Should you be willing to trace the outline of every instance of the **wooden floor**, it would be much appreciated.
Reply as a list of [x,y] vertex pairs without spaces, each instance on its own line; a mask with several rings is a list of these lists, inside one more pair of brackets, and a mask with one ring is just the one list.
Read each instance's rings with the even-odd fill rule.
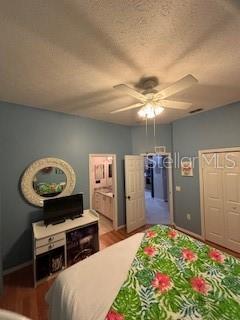
[[[46,293],[50,287],[54,280],[47,281],[40,285],[35,289],[33,287],[32,275],[32,271],[31,267],[27,267],[23,269],[11,274],[5,276],[4,281],[5,286],[4,289],[4,294],[0,298],[0,308],[10,310],[24,315],[33,320],[47,320],[47,305],[44,299]],[[100,237],[100,244],[101,250],[128,237],[137,232],[143,231],[150,227],[148,225],[130,234],[126,233],[125,228],[117,231],[112,231],[101,236]],[[211,244],[221,250],[234,255],[240,259],[240,254],[235,254],[230,251],[215,245]]]
[[[46,293],[52,284],[54,280],[47,281],[40,285],[35,289],[33,286],[32,266],[31,268],[30,266],[8,275],[4,277],[4,292],[2,296],[0,296],[0,308],[16,312],[25,316],[33,320],[48,320],[47,314],[48,312],[47,305],[44,299]],[[100,236],[100,248],[101,250],[130,236],[135,233],[141,231],[145,230],[151,226],[147,225],[145,227],[141,228],[130,234],[126,233],[125,229],[110,232]]]

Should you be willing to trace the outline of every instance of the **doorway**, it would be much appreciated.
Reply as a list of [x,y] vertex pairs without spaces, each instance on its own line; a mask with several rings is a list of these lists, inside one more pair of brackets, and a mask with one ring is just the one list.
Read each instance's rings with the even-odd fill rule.
[[117,229],[118,223],[117,200],[117,181],[116,158],[116,154],[89,154],[89,179],[90,201],[90,208],[95,210],[99,215],[99,234],[101,235],[112,231]]
[[144,190],[145,201],[146,223],[149,224],[161,224],[168,225],[172,224],[171,211],[171,195],[170,184],[169,175],[171,168],[169,168],[168,155],[164,154],[150,154],[144,155],[144,174],[145,192]]
[[[172,159],[170,153],[163,153],[160,154],[125,155],[125,188],[126,210],[126,225],[128,233],[133,231],[147,224],[168,224],[173,225],[174,223],[173,215],[172,168]],[[167,187],[164,192],[166,192],[165,199],[157,199],[158,186],[154,182],[154,174],[157,175],[161,167],[156,168],[156,164],[154,165],[155,158],[160,158],[159,162],[165,159],[163,164],[166,170]],[[162,208],[166,207],[167,214],[163,212]],[[154,170],[158,170],[156,174]],[[162,204],[162,206],[158,204]]]

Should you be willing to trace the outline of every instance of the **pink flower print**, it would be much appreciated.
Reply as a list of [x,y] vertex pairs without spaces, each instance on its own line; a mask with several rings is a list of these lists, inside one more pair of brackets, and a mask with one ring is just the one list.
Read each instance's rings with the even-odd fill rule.
[[156,254],[156,250],[153,246],[149,246],[144,248],[144,253],[149,256],[154,256]]
[[193,262],[197,260],[198,259],[197,254],[192,251],[192,250],[185,248],[183,249],[182,250],[182,255],[184,259],[190,262]]
[[225,256],[219,251],[215,249],[211,249],[209,253],[209,257],[214,261],[219,263],[223,263],[225,259]]
[[166,274],[161,273],[157,272],[155,276],[155,277],[152,282],[152,286],[157,289],[162,293],[168,291],[172,286],[171,280],[169,276]]
[[107,315],[106,320],[124,320],[124,316],[120,314],[113,310],[110,310]]
[[170,231],[169,229],[168,236],[169,238],[174,239],[178,237],[178,234],[176,230],[172,229]]
[[157,233],[154,231],[152,230],[150,230],[146,232],[146,236],[149,238],[153,238],[157,236]]
[[211,287],[203,278],[199,277],[195,277],[191,279],[191,285],[193,290],[195,290],[195,291],[200,293],[206,295],[211,288]]

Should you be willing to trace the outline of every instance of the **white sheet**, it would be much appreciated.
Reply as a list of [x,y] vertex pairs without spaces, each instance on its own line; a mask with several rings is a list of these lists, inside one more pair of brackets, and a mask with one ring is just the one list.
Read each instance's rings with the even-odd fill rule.
[[129,269],[143,237],[143,233],[138,233],[131,237],[107,248],[63,271],[55,281],[46,296],[46,300],[49,305],[49,316],[50,320],[104,320],[122,285],[126,278]]

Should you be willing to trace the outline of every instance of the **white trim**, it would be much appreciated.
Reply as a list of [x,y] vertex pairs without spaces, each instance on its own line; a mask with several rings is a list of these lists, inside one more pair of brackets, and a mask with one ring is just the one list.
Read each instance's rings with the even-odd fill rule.
[[204,192],[203,179],[202,160],[202,156],[203,154],[212,153],[238,152],[240,151],[240,147],[232,147],[230,148],[209,149],[201,150],[198,151],[199,165],[199,176],[200,196],[200,204],[201,224],[201,235],[204,240],[205,240],[205,219],[204,196]]
[[[172,166],[169,166],[169,168],[167,168],[168,174],[168,192],[169,206],[170,224],[170,225],[174,225],[173,205],[173,179],[172,170]],[[170,164],[172,164],[172,156],[170,152],[164,152],[160,153],[143,153],[139,155],[144,156],[168,156],[170,160]]]
[[232,147],[230,148],[223,148],[213,149],[209,149],[199,150],[199,153],[203,154],[204,153],[212,153],[227,152],[238,152],[240,151],[240,147]]
[[204,238],[200,235],[195,233],[183,228],[179,227],[178,226],[174,224],[175,229],[179,230],[180,231],[196,238],[200,240],[204,241]]
[[33,261],[31,260],[13,267],[7,269],[3,271],[3,276],[5,276],[9,274],[13,273],[17,271],[33,264]]
[[[169,201],[169,205],[170,219],[170,223],[171,225],[174,224],[173,206],[173,181],[172,170],[172,166],[167,169],[168,171],[168,185]],[[172,158],[171,153],[168,153],[168,156],[172,164]]]
[[170,155],[172,154],[168,152],[152,153],[154,152],[152,152],[150,153],[142,153],[139,155],[144,156],[154,156],[161,155],[162,156],[171,154]]
[[113,201],[114,201],[113,226],[114,230],[118,230],[118,201],[117,182],[117,167],[116,154],[89,154],[89,199],[90,209],[92,209],[92,192],[93,194],[92,186],[92,158],[97,157],[112,157],[113,159],[113,171],[112,169],[113,177],[113,192],[114,196]]
[[126,224],[125,224],[118,226],[116,230],[119,230],[126,227]]
[[204,240],[205,238],[205,225],[204,202],[204,198],[203,193],[204,195],[203,183],[203,179],[202,162],[202,154],[206,152],[199,151],[198,153],[199,161],[199,176],[200,194],[200,207],[201,225],[201,234]]

